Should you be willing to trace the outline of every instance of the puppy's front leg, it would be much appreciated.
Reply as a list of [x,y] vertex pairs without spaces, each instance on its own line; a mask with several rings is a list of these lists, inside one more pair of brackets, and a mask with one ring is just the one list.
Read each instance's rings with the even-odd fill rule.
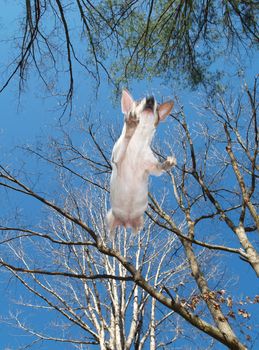
[[172,167],[176,165],[176,161],[175,157],[171,156],[169,156],[165,161],[161,163],[157,161],[153,163],[150,164],[148,168],[149,173],[153,175],[160,176],[163,172],[168,170],[172,168]]
[[131,113],[125,117],[125,122],[123,128],[122,133],[115,145],[112,154],[112,162],[117,165],[121,162],[125,155],[129,142],[133,135],[136,129],[139,122],[139,120]]
[[133,135],[136,129],[139,122],[139,120],[136,116],[135,114],[129,113],[130,114],[125,117],[125,137],[128,141],[129,143],[129,140]]

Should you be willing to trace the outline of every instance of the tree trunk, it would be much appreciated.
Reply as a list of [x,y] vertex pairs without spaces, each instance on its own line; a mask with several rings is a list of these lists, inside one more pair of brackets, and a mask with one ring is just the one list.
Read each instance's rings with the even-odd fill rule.
[[214,302],[209,297],[210,290],[202,272],[199,267],[197,260],[192,248],[191,243],[186,240],[182,240],[182,243],[185,249],[189,262],[193,277],[194,277],[201,292],[203,297],[208,296],[208,297],[204,299],[212,316],[215,323],[225,339],[227,344],[228,344],[229,348],[234,349],[239,349],[245,350],[246,348],[238,339],[234,333],[227,320],[223,313],[218,305],[216,306]]

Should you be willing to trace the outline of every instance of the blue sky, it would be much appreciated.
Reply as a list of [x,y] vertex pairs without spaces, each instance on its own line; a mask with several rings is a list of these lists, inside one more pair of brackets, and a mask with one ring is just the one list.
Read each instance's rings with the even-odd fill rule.
[[[34,141],[47,139],[50,134],[55,135],[58,131],[58,123],[59,113],[55,107],[56,103],[55,98],[42,99],[38,88],[39,82],[32,76],[18,104],[17,81],[11,82],[9,87],[0,95],[0,148],[1,162],[12,165],[19,164],[25,162],[32,172],[37,172],[37,163],[28,164],[28,159],[22,159],[22,152],[16,151],[16,146],[34,142]],[[102,82],[96,97],[92,88],[93,82],[85,75],[79,75],[76,85],[73,115],[79,115],[90,108],[93,114],[101,115],[112,123],[119,121],[122,126],[122,118],[119,101],[113,102],[113,92],[105,78]],[[131,90],[134,97],[139,98],[148,93],[154,93],[159,100],[165,97],[172,98],[177,94],[185,108],[185,112],[190,119],[195,118],[195,113],[192,104],[201,98],[197,91],[193,93],[174,84],[172,86],[164,85],[160,79],[149,81],[133,82]],[[242,262],[237,258],[231,256],[223,261],[228,263],[228,273],[240,274],[240,284],[236,282],[236,286],[240,291],[240,295],[254,295],[258,290],[258,283],[249,265]],[[17,32],[17,18],[21,9],[17,6],[18,2],[2,1],[2,9],[0,17],[0,26],[2,38],[12,37],[12,34]],[[1,300],[0,315],[7,316],[8,310],[14,310],[12,300],[23,291],[18,282],[10,281],[13,290],[9,290],[9,278],[8,274],[2,274],[0,286],[0,294]],[[20,340],[16,335],[20,333],[7,325],[0,325],[0,349],[16,349]],[[4,66],[7,59],[11,57],[9,49],[14,44],[10,41],[1,40],[0,45],[0,68]],[[258,71],[259,57],[255,55],[248,65],[245,75],[248,82],[252,81],[253,77]],[[227,59],[217,63],[225,67],[226,72],[232,75],[231,66]],[[10,203],[0,201],[2,212],[0,216],[8,211],[7,207],[12,205],[10,197]],[[16,204],[26,207],[30,206],[30,200],[27,204],[25,199],[19,197]],[[30,209],[36,220],[41,214],[36,206],[34,209]],[[60,349],[60,345],[52,345],[50,349]],[[238,79],[234,78],[233,83],[233,90]],[[35,322],[41,324],[42,320],[36,319]],[[254,322],[259,324],[259,316]],[[49,349],[47,346],[41,349]]]

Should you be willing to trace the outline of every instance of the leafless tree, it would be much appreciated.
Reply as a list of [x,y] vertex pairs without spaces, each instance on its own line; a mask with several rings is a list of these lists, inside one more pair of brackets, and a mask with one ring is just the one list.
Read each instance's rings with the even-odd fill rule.
[[[251,91],[245,84],[243,96],[225,100],[220,94],[216,102],[209,100],[204,109],[204,115],[207,120],[200,128],[198,132],[203,139],[204,154],[198,156],[195,149],[194,142],[183,111],[180,111],[178,115],[173,116],[179,124],[184,136],[180,141],[180,146],[184,151],[183,157],[186,161],[181,166],[181,180],[171,177],[174,185],[174,192],[180,207],[186,216],[186,220],[191,230],[189,234],[191,239],[195,237],[195,227],[203,221],[212,218],[219,217],[239,240],[242,249],[238,249],[242,259],[248,262],[259,277],[259,257],[254,245],[248,237],[248,233],[259,231],[257,208],[258,208],[258,191],[256,184],[258,177],[258,164],[257,160],[258,152],[257,99],[258,77],[256,77]],[[199,206],[203,202],[206,206],[207,215],[191,218],[191,212],[195,210],[195,206]],[[202,191],[196,198],[192,189],[189,193],[184,183],[195,182]],[[217,127],[212,130],[208,123],[214,119]],[[216,167],[213,173],[207,170],[213,166],[212,161]],[[247,104],[242,103],[246,99]],[[233,181],[225,181],[229,178]]]
[[[34,328],[21,321],[19,317],[12,317],[18,326],[33,336],[34,341],[56,341],[70,344],[80,348],[87,345],[97,345],[102,349],[130,349],[133,345],[141,350],[149,341],[151,349],[162,346],[164,340],[163,326],[170,330],[170,335],[167,340],[168,347],[175,341],[181,329],[179,318],[170,324],[169,319],[174,312],[157,306],[157,301],[135,284],[133,277],[129,275],[126,269],[113,257],[101,254],[93,247],[93,243],[85,241],[85,232],[76,227],[72,228],[69,220],[55,217],[49,228],[51,235],[24,229],[22,243],[18,246],[9,244],[9,249],[19,262],[19,268],[4,264],[39,301],[37,304],[21,300],[21,304],[30,308],[55,310],[62,315],[65,320],[51,337],[49,328],[39,329]],[[118,237],[119,243],[117,250],[122,252],[125,259],[131,260],[135,267],[142,270],[146,280],[160,289],[177,275],[178,285],[180,281],[180,275],[184,275],[187,269],[186,263],[178,264],[175,272],[172,266],[165,269],[165,265],[172,256],[168,257],[168,252],[174,251],[175,237],[168,236],[163,242],[161,246],[154,246],[153,242],[155,238],[151,236],[152,229],[151,224],[143,234],[130,242],[129,236],[124,232]],[[33,240],[34,252],[38,256],[45,256],[44,269],[34,269],[35,262],[30,259],[25,247],[27,239]],[[94,205],[92,198],[89,210],[92,216],[93,224],[97,221],[95,228],[97,233],[104,233],[100,229],[101,215],[94,215]],[[78,331],[68,331],[72,327]],[[53,265],[57,268],[54,272]],[[63,332],[64,336],[60,337]]]
[[[258,277],[259,259],[256,249],[258,224],[258,163],[257,95],[258,81],[257,77],[252,87],[245,86],[242,95],[233,99],[221,96],[208,101],[199,111],[202,115],[195,124],[190,123],[181,106],[172,114],[167,135],[160,146],[154,144],[154,150],[160,158],[170,150],[175,153],[178,163],[177,167],[164,178],[159,180],[164,186],[151,186],[144,230],[136,237],[124,230],[118,230],[114,242],[108,235],[105,224],[110,166],[109,155],[116,136],[112,127],[101,122],[100,126],[90,124],[82,126],[82,138],[79,132],[76,141],[63,129],[63,139],[50,139],[49,148],[24,146],[25,151],[53,167],[52,177],[57,173],[57,182],[52,178],[48,187],[46,167],[43,176],[37,180],[22,169],[1,165],[0,180],[1,197],[8,195],[10,203],[15,202],[16,193],[29,199],[31,207],[38,203],[42,209],[41,220],[33,221],[28,213],[13,215],[1,219],[1,266],[22,283],[28,293],[21,303],[42,312],[46,309],[60,315],[62,334],[50,331],[50,325],[40,330],[13,314],[13,319],[19,327],[32,335],[32,345],[44,340],[68,343],[81,349],[96,345],[102,349],[159,348],[169,348],[179,340],[184,341],[187,349],[193,327],[200,331],[197,335],[204,348],[218,342],[232,349],[246,349],[254,331],[239,328],[242,317],[248,324],[250,315],[246,308],[237,304],[238,295],[224,289],[224,279],[217,267],[217,263],[226,264],[225,258],[241,258],[244,265],[248,263]],[[241,302],[251,306],[259,301],[255,295]],[[78,146],[78,139],[86,140]],[[30,293],[33,297],[33,303],[29,297]]]

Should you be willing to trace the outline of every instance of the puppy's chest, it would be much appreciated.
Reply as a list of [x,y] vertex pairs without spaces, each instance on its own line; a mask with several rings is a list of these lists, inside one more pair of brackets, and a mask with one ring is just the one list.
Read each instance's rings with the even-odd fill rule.
[[141,159],[142,158],[146,158],[150,152],[150,142],[149,138],[145,137],[143,137],[140,133],[140,135],[136,132],[131,139],[128,145],[126,154],[129,158],[131,157],[137,159],[137,158]]
[[125,166],[127,166],[131,167],[131,169],[135,174],[143,172],[145,169],[145,164],[147,160],[148,156],[150,152],[151,151],[149,146],[139,143],[135,143],[131,145],[130,144],[126,152],[124,162]]

